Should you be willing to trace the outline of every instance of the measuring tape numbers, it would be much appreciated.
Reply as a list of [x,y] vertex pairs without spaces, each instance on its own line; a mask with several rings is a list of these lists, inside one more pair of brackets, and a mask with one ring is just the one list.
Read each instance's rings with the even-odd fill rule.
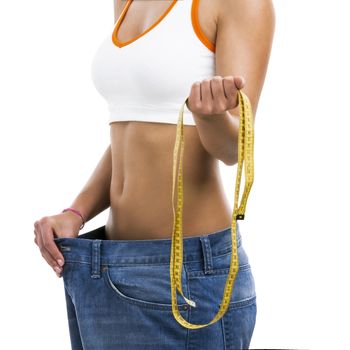
[[[253,115],[250,100],[241,90],[238,90],[239,110],[238,159],[235,189],[234,206],[232,216],[231,235],[232,249],[229,273],[226,281],[223,295],[219,310],[213,319],[208,324],[193,324],[184,319],[178,310],[177,297],[176,291],[178,290],[188,304],[193,307],[197,307],[196,302],[185,297],[182,290],[181,276],[183,264],[183,240],[182,229],[183,197],[183,169],[182,165],[184,146],[184,138],[183,115],[184,109],[187,99],[182,105],[180,110],[176,133],[176,138],[173,156],[173,175],[172,204],[174,217],[171,250],[170,271],[172,311],[175,318],[183,327],[190,329],[199,329],[210,325],[221,319],[228,309],[234,284],[239,268],[239,264],[237,251],[236,228],[236,220],[243,220],[245,213],[248,196],[254,180],[254,140]],[[243,166],[244,162],[244,169],[245,183],[240,205],[238,205]],[[175,181],[177,169],[178,170],[177,183],[178,187],[177,196],[177,207],[175,212],[174,203]],[[177,166],[179,149],[180,151],[179,166]]]

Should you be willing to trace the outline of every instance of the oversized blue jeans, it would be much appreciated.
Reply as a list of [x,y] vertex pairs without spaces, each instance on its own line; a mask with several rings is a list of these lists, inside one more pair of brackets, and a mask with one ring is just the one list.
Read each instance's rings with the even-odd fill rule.
[[[105,225],[73,238],[57,237],[55,241],[66,260],[62,273],[67,311],[69,331],[72,350],[195,350],[248,349],[255,325],[257,311],[255,285],[247,254],[242,245],[242,238],[237,222],[237,240],[239,268],[233,288],[229,308],[223,317],[212,325],[199,329],[187,329],[178,323],[172,314],[170,278],[170,261],[171,239],[131,240],[107,240],[105,234]],[[183,263],[182,284],[184,296],[196,302],[196,308],[187,304],[181,294],[177,292],[177,297],[180,313],[189,323],[200,324],[210,322],[217,312],[222,298],[231,260],[231,227],[224,230],[183,238]]]

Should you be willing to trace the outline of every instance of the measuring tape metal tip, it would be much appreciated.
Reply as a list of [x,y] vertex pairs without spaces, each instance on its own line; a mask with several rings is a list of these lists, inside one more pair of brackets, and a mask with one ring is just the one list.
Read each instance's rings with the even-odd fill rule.
[[[185,320],[180,313],[177,306],[176,293],[177,288],[186,301],[189,306],[197,307],[196,302],[187,298],[183,295],[181,278],[183,251],[182,219],[183,201],[183,188],[182,161],[184,146],[183,117],[184,107],[188,99],[188,97],[180,109],[173,157],[173,187],[172,192],[174,220],[170,266],[171,290],[172,312],[177,322],[186,328],[191,329],[197,329],[206,327],[218,321],[227,311],[230,303],[234,283],[238,273],[239,261],[237,251],[237,243],[232,245],[232,251],[235,252],[231,256],[230,268],[219,310],[212,320],[208,323],[202,324],[193,324]],[[232,222],[231,232],[232,236],[232,242],[236,241],[237,233],[236,220],[243,220],[245,215],[245,210],[248,197],[253,181],[254,168],[253,137],[254,133],[253,124],[253,115],[251,105],[248,97],[240,90],[238,90],[240,113],[240,117],[238,141],[238,161]],[[239,201],[241,179],[242,175],[243,165],[244,163],[245,185],[240,205],[238,205]],[[177,204],[176,211],[174,206],[175,183],[177,183]],[[177,164],[179,149],[180,155],[179,166]],[[178,173],[176,178],[177,169]]]

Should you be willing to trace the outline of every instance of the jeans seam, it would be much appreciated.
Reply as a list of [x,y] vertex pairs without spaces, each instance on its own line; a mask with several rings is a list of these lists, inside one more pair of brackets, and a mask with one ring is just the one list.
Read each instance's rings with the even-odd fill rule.
[[[200,270],[196,271],[192,271],[188,272],[188,279],[195,278],[205,278],[209,276],[206,274],[204,274],[204,272]],[[212,277],[225,275],[229,272],[229,268],[224,268],[222,269],[214,269],[210,275]],[[250,269],[251,267],[250,263],[246,263],[248,264],[240,265],[239,266],[239,271]]]
[[[191,300],[190,288],[189,284],[188,273],[187,268],[185,264],[183,264],[183,268],[185,273],[185,279],[188,293],[187,298]],[[186,350],[189,348],[190,331],[191,330],[187,328],[186,337]],[[188,311],[187,315],[187,319],[190,324],[191,311],[192,309],[190,306],[187,311]]]
[[[225,350],[227,349],[226,338],[225,329],[224,318],[225,314],[221,319],[221,328],[223,337],[223,341],[224,349]],[[229,308],[228,308],[226,312],[229,312]]]
[[255,303],[256,301],[256,294],[254,294],[254,295],[250,297],[239,301],[231,302],[229,305],[229,309],[236,309],[246,307],[251,305]]
[[[231,252],[232,248],[232,244],[230,245],[225,247],[218,250],[213,251],[213,257],[220,256],[224,255],[230,252]],[[240,248],[240,247],[242,243],[240,238],[237,242],[237,249]]]

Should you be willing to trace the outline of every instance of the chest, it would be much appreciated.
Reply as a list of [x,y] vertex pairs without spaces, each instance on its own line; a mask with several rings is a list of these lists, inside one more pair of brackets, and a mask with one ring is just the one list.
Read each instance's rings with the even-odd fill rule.
[[[92,79],[97,90],[107,101],[111,117],[109,121],[124,120],[140,120],[157,121],[176,124],[180,106],[185,100],[190,92],[192,84],[196,81],[200,81],[215,75],[215,46],[205,34],[200,24],[198,15],[200,8],[207,18],[200,21],[214,28],[215,18],[204,5],[206,0],[135,1],[131,0],[126,0],[113,28],[108,34],[97,50],[93,60],[91,69]],[[184,118],[184,123],[194,125],[191,113],[185,107]],[[157,4],[151,8],[150,3]]]
[[[126,0],[114,0],[114,19],[116,24],[119,19],[120,23],[116,37],[123,43],[128,42],[138,37],[160,21],[170,12],[175,5],[175,1],[171,0],[166,1],[132,1],[128,4]],[[190,2],[191,14],[191,20],[196,27],[194,30],[199,30],[208,41],[214,45],[216,40],[217,30],[218,2],[210,0],[179,0]],[[125,14],[121,15],[125,7],[126,9]]]

